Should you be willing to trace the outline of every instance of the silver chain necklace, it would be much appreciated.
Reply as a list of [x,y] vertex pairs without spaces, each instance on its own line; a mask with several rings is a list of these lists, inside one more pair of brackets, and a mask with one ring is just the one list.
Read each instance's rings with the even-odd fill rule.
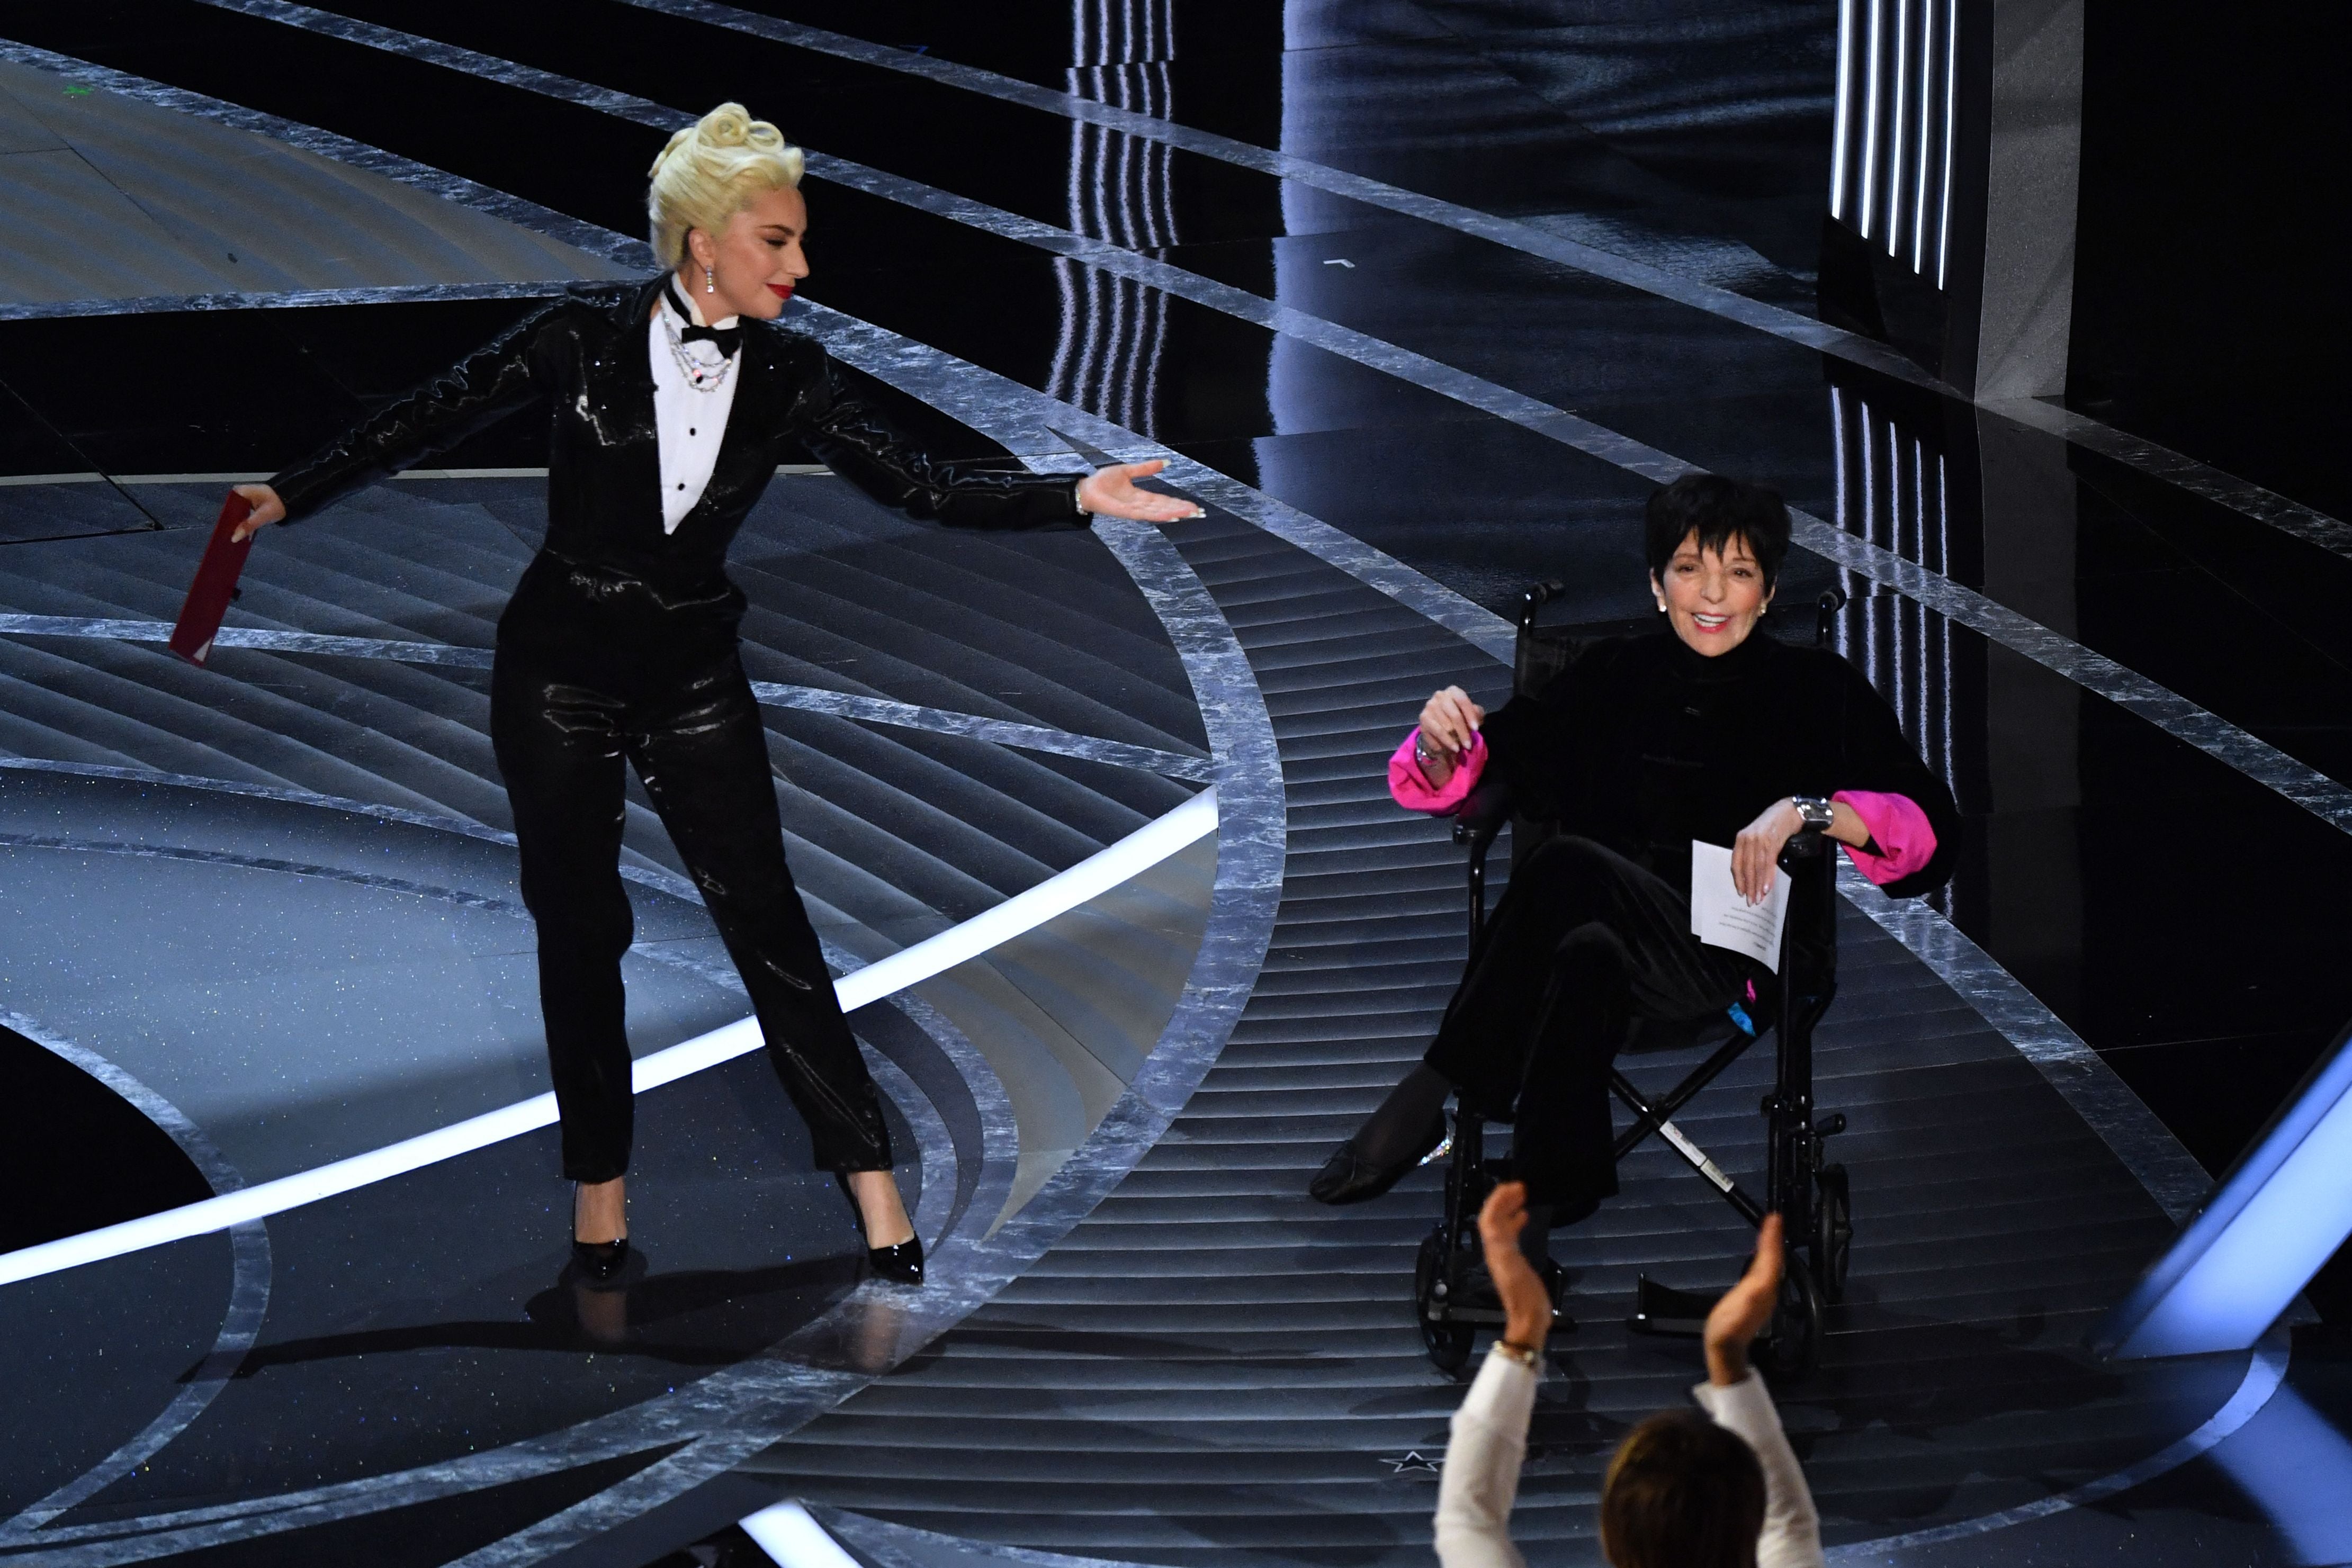
[[699,393],[714,393],[725,383],[735,363],[734,357],[725,357],[714,369],[686,351],[681,335],[665,313],[662,324],[670,350],[689,387]]

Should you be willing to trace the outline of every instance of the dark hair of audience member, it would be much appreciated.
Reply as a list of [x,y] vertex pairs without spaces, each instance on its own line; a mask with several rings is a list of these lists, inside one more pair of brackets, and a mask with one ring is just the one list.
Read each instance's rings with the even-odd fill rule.
[[1754,1568],[1766,1510],[1765,1480],[1759,1461],[1744,1439],[1694,1411],[1669,1411],[1640,1422],[1620,1445],[1606,1474],[1599,1510],[1602,1551],[1612,1568]]
[[1691,474],[1651,494],[1645,507],[1644,543],[1648,567],[1661,580],[1675,553],[1696,529],[1701,552],[1724,553],[1734,539],[1743,540],[1761,569],[1768,590],[1775,585],[1790,541],[1791,524],[1782,497],[1769,488],[1708,474]]

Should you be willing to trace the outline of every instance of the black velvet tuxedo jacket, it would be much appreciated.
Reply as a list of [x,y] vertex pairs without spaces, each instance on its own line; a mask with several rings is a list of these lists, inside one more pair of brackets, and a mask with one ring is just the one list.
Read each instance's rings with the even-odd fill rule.
[[647,342],[648,319],[665,279],[636,285],[583,285],[544,305],[496,340],[271,481],[293,518],[446,448],[526,403],[544,398],[550,416],[549,550],[567,559],[634,577],[667,593],[694,595],[720,580],[728,546],[793,442],[884,504],[955,526],[1011,529],[1080,521],[1074,478],[962,469],[929,459],[847,392],[822,346],[775,323],[744,319],[734,398],[714,472],[699,501],[672,535],[662,529],[658,445]]

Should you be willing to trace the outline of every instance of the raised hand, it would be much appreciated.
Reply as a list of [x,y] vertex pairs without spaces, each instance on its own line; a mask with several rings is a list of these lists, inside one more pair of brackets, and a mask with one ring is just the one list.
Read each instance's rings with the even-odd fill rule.
[[1427,748],[1456,759],[1468,749],[1486,716],[1485,710],[1458,685],[1436,691],[1424,706],[1418,721]]
[[1726,1386],[1742,1382],[1747,1375],[1749,1345],[1769,1322],[1777,1303],[1783,1266],[1783,1223],[1780,1214],[1768,1214],[1759,1229],[1756,1250],[1744,1277],[1712,1308],[1705,1327],[1704,1342],[1711,1383]]
[[1519,1239],[1527,1219],[1525,1184],[1517,1182],[1498,1183],[1482,1207],[1478,1222],[1488,1272],[1496,1289],[1506,1317],[1504,1340],[1528,1350],[1540,1350],[1551,1325],[1552,1307],[1549,1293],[1538,1273],[1521,1250]]
[[1077,493],[1078,506],[1087,512],[1154,523],[1165,523],[1205,515],[1202,507],[1189,500],[1139,489],[1133,481],[1158,474],[1167,465],[1165,460],[1156,459],[1139,464],[1118,465],[1101,468],[1081,482]]
[[234,537],[238,542],[247,538],[262,528],[281,520],[287,516],[286,507],[273,488],[266,484],[247,484],[233,486],[233,492],[247,500],[252,508],[250,515],[236,531]]

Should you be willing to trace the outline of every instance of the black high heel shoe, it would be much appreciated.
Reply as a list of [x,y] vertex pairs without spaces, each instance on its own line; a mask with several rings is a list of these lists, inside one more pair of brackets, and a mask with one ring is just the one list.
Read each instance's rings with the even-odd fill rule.
[[577,1239],[577,1202],[579,1183],[574,1182],[574,1238],[572,1244],[573,1260],[589,1279],[596,1282],[608,1281],[619,1274],[627,1262],[629,1252],[629,1241],[625,1234],[609,1242],[586,1242]]
[[[924,1283],[924,1254],[919,1236],[916,1235],[903,1242],[886,1248],[868,1247],[866,1254],[870,1270],[878,1278],[898,1284],[919,1286]],[[836,1184],[851,1206],[864,1235],[863,1213],[849,1185],[846,1173],[835,1172]]]

